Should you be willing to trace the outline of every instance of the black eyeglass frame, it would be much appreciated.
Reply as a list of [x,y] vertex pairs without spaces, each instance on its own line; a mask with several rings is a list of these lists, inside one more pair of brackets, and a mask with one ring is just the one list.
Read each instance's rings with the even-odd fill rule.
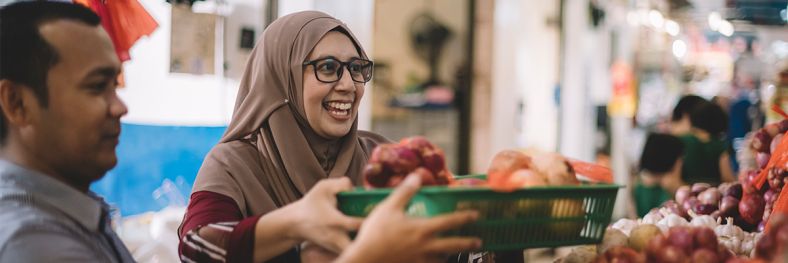
[[370,60],[358,58],[352,58],[349,62],[344,62],[334,57],[325,57],[317,59],[303,62],[304,67],[312,65],[314,69],[314,74],[318,81],[325,83],[332,83],[336,82],[340,80],[345,70],[337,70],[337,79],[333,81],[325,81],[320,78],[318,72],[317,67],[317,63],[327,60],[331,60],[335,61],[340,64],[340,69],[345,68],[348,72],[352,72],[351,71],[350,67],[353,62],[360,61],[369,62],[369,79],[364,80],[360,81],[353,78],[353,74],[351,74],[351,80],[357,83],[365,83],[370,82],[374,74],[374,62]]

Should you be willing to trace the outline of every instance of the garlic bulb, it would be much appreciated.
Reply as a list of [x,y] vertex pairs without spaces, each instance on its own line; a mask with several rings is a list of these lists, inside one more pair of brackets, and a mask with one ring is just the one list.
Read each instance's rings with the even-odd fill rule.
[[692,219],[690,223],[691,226],[698,227],[707,227],[712,229],[713,230],[718,226],[717,222],[712,216],[708,215],[698,215],[691,210],[687,211],[692,218]]
[[737,226],[733,225],[733,218],[729,217],[725,219],[727,220],[727,224],[722,224],[714,228],[714,230],[718,237],[736,238],[738,240],[742,240],[744,236],[744,231]]
[[664,217],[658,210],[654,210],[646,214],[642,219],[642,223],[645,224],[657,224],[660,220],[664,218]]
[[625,235],[629,236],[631,232],[638,224],[636,221],[629,219],[624,218],[619,220],[611,226],[611,228],[619,230],[625,234]]

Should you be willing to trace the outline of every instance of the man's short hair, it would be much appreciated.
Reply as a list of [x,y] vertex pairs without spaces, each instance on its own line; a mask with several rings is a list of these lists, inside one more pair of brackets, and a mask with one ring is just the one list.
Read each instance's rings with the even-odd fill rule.
[[686,115],[688,115],[698,106],[708,102],[708,101],[701,97],[694,95],[686,95],[681,98],[677,103],[673,110],[671,121],[677,121],[681,119]]
[[662,174],[671,171],[675,164],[682,155],[684,150],[684,146],[680,139],[674,136],[666,134],[651,133],[649,134],[643,149],[639,164],[641,170],[656,174]]
[[[49,69],[59,61],[59,56],[54,48],[40,35],[39,28],[42,24],[56,20],[67,19],[81,22],[91,26],[98,26],[101,19],[89,9],[81,5],[62,2],[36,1],[26,1],[11,4],[0,8],[0,79],[11,81],[31,88],[42,106],[48,106],[47,76]],[[7,137],[8,129],[5,118],[0,113],[0,143]]]

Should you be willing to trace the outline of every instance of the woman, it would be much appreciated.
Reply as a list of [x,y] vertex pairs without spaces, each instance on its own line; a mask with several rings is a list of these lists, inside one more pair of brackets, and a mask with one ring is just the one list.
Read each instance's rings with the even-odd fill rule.
[[732,169],[730,165],[726,142],[723,138],[727,128],[727,115],[721,107],[714,103],[708,102],[704,102],[697,106],[690,114],[691,129],[689,133],[680,137],[684,147],[684,153],[682,165],[681,176],[683,183],[690,184],[701,182],[717,185],[723,182],[730,182],[735,181]]
[[[372,78],[372,64],[347,26],[322,12],[308,11],[289,15],[278,19],[268,27],[253,52],[239,90],[233,118],[220,142],[209,152],[197,176],[189,206],[180,230],[182,238],[180,249],[182,258],[197,261],[214,261],[247,262],[251,261],[298,262],[305,252],[294,248],[306,241],[334,253],[340,253],[350,242],[347,233],[358,229],[362,220],[343,216],[336,208],[335,194],[361,183],[361,172],[373,147],[388,140],[378,135],[357,130],[357,110],[364,92],[364,84]],[[467,224],[473,214],[454,214]],[[348,178],[318,182],[324,178]],[[457,224],[444,224],[440,230]]]

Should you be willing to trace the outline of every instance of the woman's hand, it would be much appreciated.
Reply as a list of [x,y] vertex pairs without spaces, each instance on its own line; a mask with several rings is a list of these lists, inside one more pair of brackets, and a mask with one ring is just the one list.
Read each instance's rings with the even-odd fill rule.
[[347,263],[362,262],[445,262],[446,255],[459,252],[477,249],[481,248],[481,242],[478,238],[462,237],[439,237],[440,232],[458,228],[477,219],[478,213],[474,211],[456,212],[431,218],[420,218],[410,217],[405,214],[405,207],[421,185],[419,176],[408,176],[399,187],[393,191],[391,195],[376,207],[362,225],[359,234],[353,243],[337,262]]
[[337,254],[341,253],[350,243],[349,232],[358,230],[363,219],[346,216],[337,209],[337,201],[336,197],[337,193],[344,191],[351,190],[353,186],[349,178],[344,177],[335,179],[324,179],[317,183],[303,198],[284,208],[292,211],[292,229],[291,234],[293,239],[307,241]]
[[270,212],[259,219],[256,225],[254,257],[254,262],[263,262],[283,253],[297,245],[305,241],[328,250],[326,253],[322,250],[308,250],[306,256],[311,257],[319,254],[340,254],[350,243],[348,232],[358,230],[362,219],[345,216],[336,208],[337,203],[336,194],[352,188],[352,184],[348,178],[326,179],[319,182],[301,199],[291,204]]
[[302,263],[323,263],[332,262],[338,258],[338,254],[327,250],[310,242],[306,242],[301,244],[300,257]]

